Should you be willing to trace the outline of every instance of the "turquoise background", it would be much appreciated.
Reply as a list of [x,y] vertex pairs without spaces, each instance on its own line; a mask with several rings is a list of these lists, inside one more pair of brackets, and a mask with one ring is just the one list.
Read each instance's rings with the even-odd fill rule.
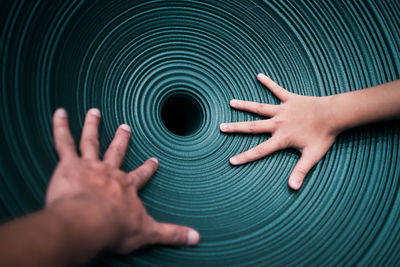
[[[257,82],[256,73],[263,72],[292,92],[304,95],[322,96],[357,90],[400,78],[400,5],[398,1],[74,1],[1,1],[0,6],[0,64],[1,72],[0,107],[0,218],[4,221],[38,209],[43,206],[46,187],[57,160],[51,133],[51,116],[56,107],[66,107],[74,137],[78,140],[85,113],[90,107],[98,107],[103,113],[100,135],[101,151],[105,150],[119,124],[128,123],[133,131],[123,170],[135,169],[149,156],[157,156],[161,164],[160,169],[141,193],[141,197],[151,215],[159,220],[189,225],[199,230],[202,236],[201,244],[193,248],[152,247],[124,256],[102,255],[93,265],[118,266],[290,265],[325,266],[348,265],[398,265],[400,258],[399,188],[400,160],[400,129],[398,120],[365,126],[343,133],[324,157],[308,175],[300,192],[291,191],[287,185],[287,179],[300,154],[292,150],[284,150],[258,161],[238,167],[229,166],[228,158],[267,139],[269,135],[226,135],[219,132],[218,126],[221,122],[259,119],[254,115],[230,109],[228,103],[233,98],[279,104],[278,100]],[[170,95],[178,91],[198,100],[203,111],[199,130],[188,136],[177,136],[168,131],[162,123],[160,114],[163,101]]]

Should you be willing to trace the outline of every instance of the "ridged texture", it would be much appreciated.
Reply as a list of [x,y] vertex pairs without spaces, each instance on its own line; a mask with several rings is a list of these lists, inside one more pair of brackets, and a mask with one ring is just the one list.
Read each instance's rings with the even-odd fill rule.
[[[319,1],[303,3],[299,1],[265,2],[237,1],[2,1],[0,19],[1,30],[0,55],[1,75],[0,130],[0,218],[7,219],[42,207],[47,182],[57,161],[51,134],[51,116],[56,107],[64,106],[69,113],[73,132],[77,140],[86,111],[92,107],[101,108],[103,118],[99,136],[103,153],[119,124],[126,123],[132,126],[133,132],[123,170],[134,169],[150,156],[158,157],[162,166],[141,194],[149,213],[159,220],[180,223],[197,228],[202,236],[201,244],[193,248],[154,247],[123,257],[103,256],[98,263],[115,266],[288,265],[314,265],[325,266],[358,264],[362,266],[397,265],[400,259],[400,196],[398,191],[400,174],[400,131],[398,121],[363,127],[342,134],[324,158],[308,176],[301,192],[291,192],[287,185],[287,178],[299,157],[297,152],[286,150],[247,165],[236,167],[229,166],[228,158],[259,143],[269,136],[226,135],[219,132],[218,126],[220,122],[251,120],[259,117],[229,109],[229,100],[234,98],[279,104],[272,94],[256,81],[256,73],[264,72],[290,91],[304,95],[321,96],[356,90],[400,78],[400,6],[398,1]],[[163,125],[160,115],[162,102],[175,90],[197,98],[202,109],[203,119],[198,131],[188,136],[173,135]]]

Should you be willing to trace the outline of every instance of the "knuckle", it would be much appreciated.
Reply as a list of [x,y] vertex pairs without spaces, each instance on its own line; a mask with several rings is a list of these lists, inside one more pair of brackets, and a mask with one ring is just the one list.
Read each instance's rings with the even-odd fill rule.
[[254,149],[255,154],[258,156],[263,156],[264,154],[264,148],[261,146],[256,146]]
[[297,173],[303,177],[305,177],[308,171],[302,166],[297,166],[296,171]]
[[259,103],[258,102],[255,106],[255,109],[256,113],[263,113],[264,109],[264,108],[263,104]]
[[321,155],[321,152],[317,151],[311,151],[307,153],[308,160],[309,160],[311,164],[315,164],[321,159],[323,155]]
[[287,147],[288,147],[288,142],[286,137],[285,136],[281,136],[281,137],[275,139],[275,146],[273,146],[277,149],[283,149]]
[[279,123],[277,121],[277,117],[273,117],[275,118],[270,119],[271,125],[274,129],[277,129],[279,125]]
[[107,168],[105,165],[100,162],[92,160],[83,160],[83,164],[86,168],[101,172],[106,172]]
[[118,146],[112,146],[114,147],[110,147],[111,151],[113,155],[113,157],[121,158],[124,157],[124,153],[122,148]]
[[282,149],[288,147],[289,145],[289,139],[286,135],[282,135],[278,138],[276,138],[276,146],[278,149]]
[[86,137],[81,141],[85,144],[87,144],[93,146],[99,146],[99,142],[97,138],[93,136],[88,136],[90,137]]
[[120,196],[124,194],[123,191],[125,187],[123,180],[124,179],[119,178],[117,181],[117,179],[113,179],[109,182],[107,184],[107,190],[114,199],[118,199],[119,197]]
[[277,116],[274,121],[275,126],[278,127],[279,127],[285,123],[285,120],[280,118],[281,117]]
[[155,229],[154,229],[149,232],[149,237],[151,241],[151,243],[156,243],[160,242],[160,241],[162,237],[161,233]]
[[63,144],[66,144],[71,146],[74,145],[74,141],[73,140],[70,136],[66,135],[62,135],[59,140],[61,140],[59,141]]
[[174,229],[170,235],[170,238],[171,242],[176,243],[180,242],[182,239],[182,235],[181,230],[180,232],[177,228],[175,231]]
[[136,172],[133,172],[128,175],[131,180],[134,181],[138,180],[140,179],[140,175],[135,171]]
[[118,183],[121,187],[125,188],[127,186],[131,183],[130,177],[121,171],[117,170],[118,171],[114,172],[113,177]]
[[256,131],[256,122],[253,121],[248,124],[248,128],[249,132],[250,132],[252,133]]
[[286,111],[288,103],[288,101],[284,102],[286,103],[282,103],[277,106],[277,112],[281,113],[285,111]]

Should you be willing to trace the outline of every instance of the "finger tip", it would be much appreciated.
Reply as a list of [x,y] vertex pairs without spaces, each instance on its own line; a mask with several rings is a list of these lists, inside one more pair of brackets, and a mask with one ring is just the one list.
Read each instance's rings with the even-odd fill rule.
[[300,189],[302,184],[302,181],[296,178],[289,178],[288,184],[291,189],[296,191]]
[[231,157],[229,161],[231,165],[238,165],[239,164],[239,160],[235,157],[232,157],[232,159]]
[[231,99],[230,102],[230,106],[234,107],[237,106],[239,101],[236,99]]
[[159,162],[157,158],[153,157],[149,159],[151,161],[157,165],[159,165]]
[[227,125],[225,123],[221,123],[219,127],[221,132],[225,132],[227,129]]
[[58,117],[63,118],[67,117],[67,113],[65,109],[63,108],[58,108],[54,113],[54,117]]
[[262,73],[260,73],[257,75],[257,79],[261,82],[266,82],[269,78],[268,76]]
[[200,239],[200,235],[196,230],[192,229],[190,229],[188,233],[187,239],[187,243],[190,247],[191,246],[198,244],[198,243]]
[[88,113],[97,117],[100,117],[101,115],[101,113],[99,109],[95,108],[91,108],[88,112]]
[[120,127],[121,129],[126,131],[130,133],[131,131],[131,130],[130,126],[126,124],[124,124],[120,125]]

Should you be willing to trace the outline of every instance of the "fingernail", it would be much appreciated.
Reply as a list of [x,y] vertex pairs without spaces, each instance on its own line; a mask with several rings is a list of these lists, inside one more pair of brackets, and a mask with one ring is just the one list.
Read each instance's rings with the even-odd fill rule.
[[294,177],[290,177],[289,179],[291,188],[295,190],[297,190],[301,187],[302,183],[298,177],[292,176]]
[[150,159],[150,160],[157,164],[159,164],[159,162],[157,158],[153,157],[151,158]]
[[239,164],[239,160],[235,157],[231,157],[233,158],[230,158],[230,162],[232,165],[236,165]]
[[188,235],[188,245],[194,245],[198,243],[200,238],[200,236],[198,232],[194,230],[189,230]]
[[89,113],[95,116],[100,117],[101,115],[100,110],[96,108],[93,108],[89,110]]
[[126,124],[122,124],[121,126],[120,124],[120,128],[128,132],[131,132],[131,130],[130,126]]
[[67,113],[65,109],[64,108],[60,108],[56,110],[54,114],[55,116],[62,117],[67,117]]
[[230,105],[233,106],[237,106],[239,103],[239,101],[235,99],[233,99],[230,101]]
[[226,131],[228,129],[228,125],[224,123],[220,124],[220,130],[222,131]]

